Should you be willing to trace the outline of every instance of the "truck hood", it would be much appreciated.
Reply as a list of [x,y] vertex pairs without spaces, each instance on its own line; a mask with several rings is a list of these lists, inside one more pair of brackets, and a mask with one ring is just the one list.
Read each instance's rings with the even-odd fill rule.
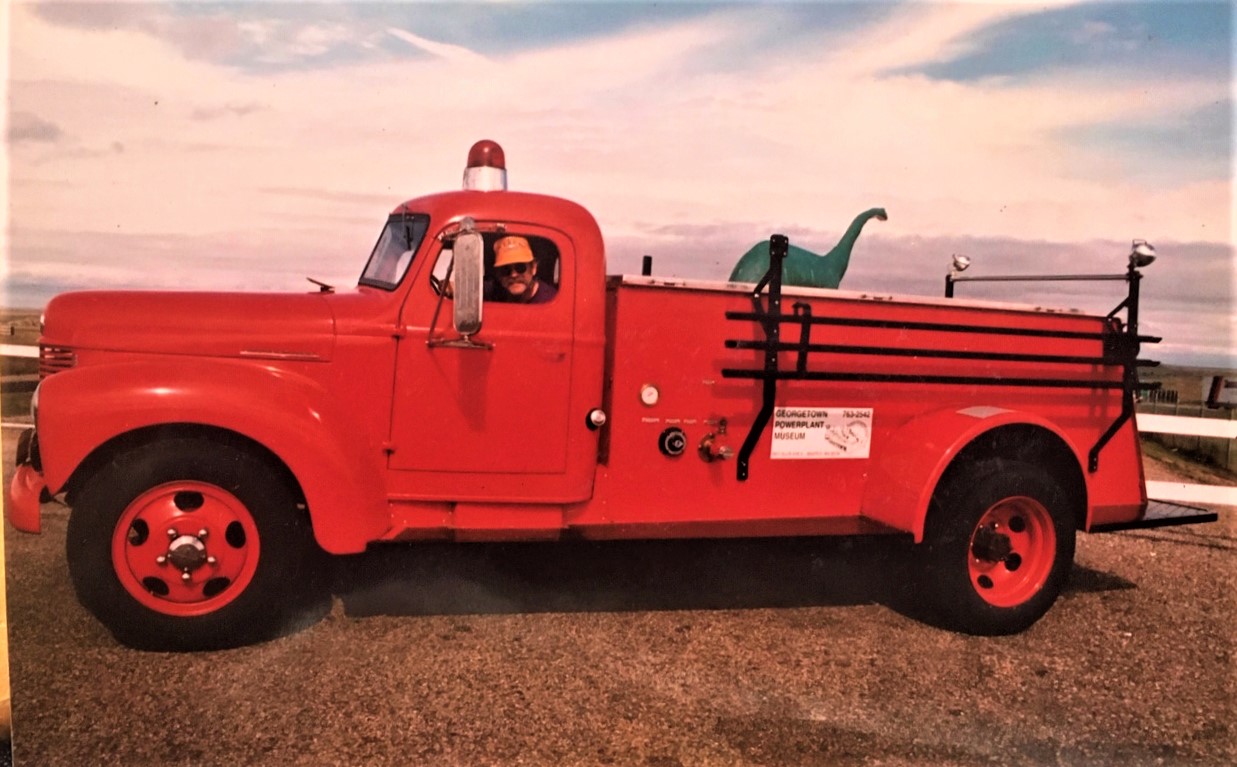
[[335,323],[331,308],[323,293],[295,294],[191,292],[87,291],[62,294],[52,299],[45,310],[43,344],[93,350],[318,361],[330,360],[334,347]]

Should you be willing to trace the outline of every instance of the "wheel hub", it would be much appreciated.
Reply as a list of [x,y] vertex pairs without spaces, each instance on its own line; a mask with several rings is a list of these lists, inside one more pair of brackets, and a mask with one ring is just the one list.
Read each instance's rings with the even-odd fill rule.
[[989,562],[1004,562],[1013,551],[1012,541],[1009,535],[1001,532],[993,524],[979,528],[976,532],[972,544],[972,552],[977,558]]
[[180,570],[187,572],[191,572],[197,569],[207,562],[208,555],[206,547],[200,538],[192,535],[181,535],[169,544],[167,558],[171,565]]

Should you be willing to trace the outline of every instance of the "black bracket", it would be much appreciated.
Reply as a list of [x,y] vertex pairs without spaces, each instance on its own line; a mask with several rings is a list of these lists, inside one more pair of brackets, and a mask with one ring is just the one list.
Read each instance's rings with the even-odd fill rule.
[[[770,267],[751,293],[754,311],[764,332],[766,340],[761,408],[739,452],[737,460],[737,479],[744,482],[748,478],[750,457],[773,413],[775,405],[778,368],[778,348],[780,344],[781,300],[783,261],[788,252],[788,239],[785,235],[775,234],[770,237]],[[768,286],[768,305],[762,304],[761,293]]]
[[[1160,337],[1140,336],[1138,330],[1141,274],[1131,260],[1125,277],[1128,285],[1127,296],[1106,316],[1113,331],[1104,341],[1104,354],[1111,364],[1119,364],[1123,367],[1122,411],[1088,452],[1088,472],[1093,473],[1098,472],[1100,452],[1133,416],[1135,411],[1135,393],[1140,390],[1159,389],[1159,384],[1149,386],[1139,385],[1138,366],[1157,366],[1159,362],[1138,360],[1142,342],[1159,343]],[[1126,313],[1126,321],[1123,328],[1117,314],[1124,309]]]

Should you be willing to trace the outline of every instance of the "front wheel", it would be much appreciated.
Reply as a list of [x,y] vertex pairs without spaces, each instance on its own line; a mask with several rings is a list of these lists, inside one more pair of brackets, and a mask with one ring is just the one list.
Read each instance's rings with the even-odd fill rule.
[[934,614],[946,627],[967,633],[983,635],[1011,634],[1024,630],[1043,616],[1056,600],[1072,568],[1075,546],[1075,529],[1068,497],[1050,474],[1033,464],[994,459],[967,464],[946,477],[933,496],[922,549],[923,591]]
[[122,454],[86,481],[76,496],[67,534],[68,567],[79,599],[123,644],[152,650],[200,650],[238,646],[273,637],[319,617],[325,605],[324,570],[306,512],[298,507],[296,491],[269,458],[244,447],[203,439],[176,438],[149,444]]

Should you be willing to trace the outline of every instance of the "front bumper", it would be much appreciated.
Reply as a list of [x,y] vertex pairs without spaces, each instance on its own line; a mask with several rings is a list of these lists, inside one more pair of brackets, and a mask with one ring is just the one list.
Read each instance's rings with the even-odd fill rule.
[[34,429],[27,429],[19,438],[16,462],[16,470],[10,484],[7,502],[5,507],[7,516],[10,522],[16,529],[26,532],[37,533],[41,532],[41,520],[40,509],[41,503],[48,499],[46,483],[41,472],[36,468],[39,464],[38,449]]
[[40,507],[42,499],[47,491],[43,476],[29,464],[18,466],[10,484],[8,504],[6,506],[7,517],[14,528],[24,532],[41,533],[41,520]]

